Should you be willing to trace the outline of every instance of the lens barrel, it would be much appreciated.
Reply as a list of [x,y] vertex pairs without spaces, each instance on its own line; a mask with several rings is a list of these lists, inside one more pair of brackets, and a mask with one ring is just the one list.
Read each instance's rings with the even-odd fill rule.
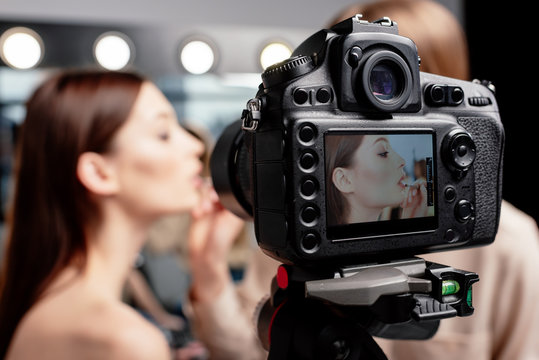
[[252,218],[253,214],[251,199],[250,164],[248,152],[248,148],[244,143],[244,137],[241,128],[241,120],[238,120],[227,127],[219,138],[214,148],[210,161],[210,166],[213,185],[219,196],[221,203],[229,210],[239,217],[247,220]]

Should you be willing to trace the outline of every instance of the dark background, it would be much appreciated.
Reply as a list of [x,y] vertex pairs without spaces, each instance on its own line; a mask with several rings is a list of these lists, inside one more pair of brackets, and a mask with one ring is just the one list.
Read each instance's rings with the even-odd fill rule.
[[528,5],[523,1],[513,1],[502,6],[491,1],[481,0],[465,0],[465,23],[469,41],[472,78],[492,81],[496,87],[496,95],[506,136],[504,163],[503,198],[530,215],[538,222],[539,214],[537,205],[539,189],[539,163],[537,145],[539,141],[537,121],[539,109],[539,103],[536,99],[539,88],[536,80],[537,68],[539,64],[536,60],[537,28],[531,16],[536,12],[531,1]]

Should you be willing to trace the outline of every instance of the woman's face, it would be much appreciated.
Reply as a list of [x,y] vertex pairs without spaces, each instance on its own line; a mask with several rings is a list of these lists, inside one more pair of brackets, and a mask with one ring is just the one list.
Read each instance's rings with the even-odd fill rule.
[[403,169],[405,162],[403,158],[393,150],[387,138],[382,135],[365,135],[361,144],[355,152],[353,156],[352,165],[347,170],[350,183],[350,194],[354,201],[358,201],[362,206],[370,208],[382,208],[388,206],[395,206],[399,204],[403,201],[405,187],[403,183],[405,176]]
[[142,86],[133,108],[126,122],[120,129],[113,140],[112,151],[108,157],[114,164],[118,178],[119,188],[118,199],[122,200],[129,210],[142,214],[156,216],[165,214],[190,210],[199,200],[199,189],[202,184],[200,175],[203,165],[199,159],[204,149],[201,142],[179,126],[174,109],[159,89],[153,83],[145,82]]

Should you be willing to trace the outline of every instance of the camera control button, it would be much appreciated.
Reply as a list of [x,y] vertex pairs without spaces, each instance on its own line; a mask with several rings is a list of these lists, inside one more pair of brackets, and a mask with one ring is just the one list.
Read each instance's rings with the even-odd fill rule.
[[300,88],[299,88],[294,91],[293,96],[294,102],[299,105],[302,105],[306,103],[309,99],[309,94],[307,90]]
[[456,192],[455,188],[454,188],[450,186],[445,189],[444,194],[445,199],[449,202],[453,202],[456,198],[457,195]]
[[455,214],[458,220],[462,222],[465,222],[474,217],[474,207],[472,203],[470,201],[466,200],[460,200],[457,204],[455,208]]
[[299,133],[298,133],[300,141],[306,144],[310,144],[313,141],[316,136],[316,130],[312,125],[308,124],[305,124],[307,125],[303,125],[299,130]]
[[331,100],[331,92],[329,89],[325,88],[320,88],[316,93],[316,100],[320,103],[325,104],[330,102]]
[[454,104],[456,105],[461,104],[464,98],[464,93],[461,87],[454,87],[451,92],[451,99],[453,103]]
[[467,99],[469,100],[468,101],[471,106],[487,106],[492,104],[492,102],[490,98],[486,97],[471,97]]
[[300,189],[301,194],[305,197],[308,198],[312,197],[317,192],[318,188],[317,182],[313,179],[307,179],[302,182]]
[[474,162],[476,155],[476,150],[475,145],[473,141],[468,135],[462,134],[463,135],[458,135],[453,139],[452,146],[451,150],[453,155],[452,160],[455,165],[459,168],[464,169],[468,168]]
[[351,67],[356,67],[359,63],[359,62],[363,55],[363,51],[360,47],[356,46],[353,46],[349,51],[347,58],[348,58],[348,62]]
[[313,205],[308,205],[302,209],[301,214],[301,220],[303,221],[305,226],[313,225],[316,221],[319,215],[318,209]]
[[316,166],[317,164],[318,158],[316,154],[312,152],[305,152],[305,153],[301,155],[299,162],[300,167],[305,171],[309,171],[313,170]]
[[317,252],[320,247],[320,236],[316,233],[312,232],[308,232],[310,233],[305,234],[302,239],[301,242],[301,248],[303,252],[311,254]]
[[448,243],[453,243],[458,241],[459,239],[459,235],[456,231],[452,229],[448,229],[445,233],[444,236],[444,240]]
[[445,137],[442,150],[446,163],[450,169],[460,172],[468,170],[474,162],[476,157],[476,148],[475,143],[469,134],[460,130],[452,131]]
[[442,103],[445,99],[445,92],[443,87],[438,85],[436,85],[431,87],[429,93],[428,91],[428,95],[430,95],[430,98],[433,103],[438,104]]
[[435,84],[427,86],[425,94],[426,98],[432,105],[437,106],[457,106],[461,104],[464,98],[464,92],[462,88],[457,86],[452,86],[445,84]]
[[456,152],[459,157],[463,157],[467,155],[468,153],[468,147],[464,145],[460,145],[457,149]]

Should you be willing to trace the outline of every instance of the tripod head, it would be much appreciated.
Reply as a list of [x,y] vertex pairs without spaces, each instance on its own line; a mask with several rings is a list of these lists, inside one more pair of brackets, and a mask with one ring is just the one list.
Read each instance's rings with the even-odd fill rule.
[[372,337],[375,336],[392,339],[428,339],[436,333],[441,319],[457,316],[468,316],[473,313],[472,300],[472,284],[479,280],[477,274],[416,258],[339,268],[331,274],[327,271],[318,271],[282,264],[272,282],[272,295],[259,307],[258,334],[264,346],[269,352],[269,359],[322,359],[348,360],[363,359],[388,359]]

